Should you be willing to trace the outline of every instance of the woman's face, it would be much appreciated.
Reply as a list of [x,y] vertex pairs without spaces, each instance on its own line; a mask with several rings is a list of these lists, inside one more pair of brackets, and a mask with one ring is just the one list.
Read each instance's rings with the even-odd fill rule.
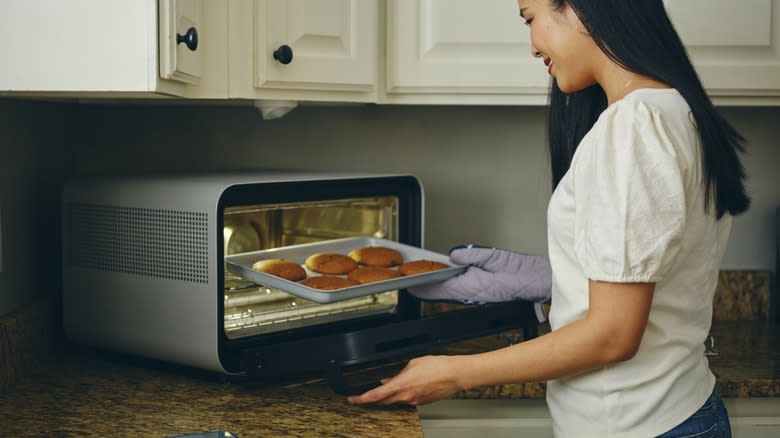
[[595,69],[597,60],[602,59],[602,53],[587,33],[586,29],[572,9],[566,3],[561,9],[555,10],[551,0],[518,0],[521,15],[530,27],[532,50],[532,55],[542,58],[549,74],[556,78],[560,89],[567,94],[584,89],[596,83]]

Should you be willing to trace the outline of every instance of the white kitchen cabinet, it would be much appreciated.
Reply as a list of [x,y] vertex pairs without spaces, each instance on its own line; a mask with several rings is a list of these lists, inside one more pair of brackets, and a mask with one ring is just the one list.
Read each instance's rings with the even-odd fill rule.
[[686,46],[705,87],[718,104],[780,104],[780,0],[744,0],[737,2],[726,0],[665,0],[673,22]]
[[519,13],[517,2],[503,0],[387,0],[387,54],[386,101],[397,103],[428,103],[545,104],[550,80],[543,63],[531,56],[530,33]]
[[468,399],[464,400],[445,400],[417,407],[425,438],[508,438],[512,437],[535,438],[554,438],[552,431],[552,421],[545,401],[541,399],[508,399],[504,400],[488,399]]
[[[387,0],[387,58],[386,95],[380,99],[390,103],[521,104],[546,104],[549,79],[541,61],[531,57],[530,32],[522,24],[516,2],[501,0]],[[756,105],[780,105],[780,0],[747,0],[740,2],[725,0],[665,0],[670,14],[690,54],[704,85],[717,104]]]
[[380,33],[379,0],[231,0],[229,13],[230,41],[230,97],[256,99],[329,100],[341,101],[375,102],[376,98],[379,37]]
[[[549,78],[541,61],[531,56],[530,33],[519,16],[516,2],[505,0],[68,0],[1,0],[0,9],[0,95],[83,97],[161,97],[257,99],[415,104],[546,104]],[[780,105],[780,0],[666,0],[667,6],[707,90],[717,104],[756,105]],[[198,47],[194,51],[186,47],[190,28],[198,32]]]
[[197,50],[200,45],[198,27],[203,31],[203,0],[160,0],[159,5],[159,17],[160,77],[194,85],[198,85],[203,74],[203,55]]
[[[536,399],[512,399],[506,400],[484,399],[472,400],[445,400],[418,407],[425,438],[478,438],[489,437],[494,438],[513,437],[536,438],[553,438],[552,421],[544,400]],[[733,438],[759,438],[780,436],[780,398],[725,398],[724,404],[729,414]]]
[[149,97],[170,96],[223,98],[227,96],[227,29],[226,25],[227,3],[220,1],[192,0],[74,0],[65,1],[47,0],[3,0],[0,4],[0,59],[4,66],[0,71],[0,94],[19,96],[108,97]]

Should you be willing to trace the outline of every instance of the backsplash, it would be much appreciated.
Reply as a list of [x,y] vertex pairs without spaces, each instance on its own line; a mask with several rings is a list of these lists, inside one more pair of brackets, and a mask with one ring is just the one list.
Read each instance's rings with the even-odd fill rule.
[[0,393],[4,392],[7,386],[15,382],[24,372],[50,353],[56,344],[60,343],[63,337],[61,318],[61,301],[59,295],[51,294],[46,294],[39,297],[30,304],[19,311],[0,317]]
[[713,320],[769,320],[771,305],[771,271],[720,271],[716,293],[714,299]]

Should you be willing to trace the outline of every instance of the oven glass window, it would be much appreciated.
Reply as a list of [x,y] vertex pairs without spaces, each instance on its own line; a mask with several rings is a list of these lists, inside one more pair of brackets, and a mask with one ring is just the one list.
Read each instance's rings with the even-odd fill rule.
[[[226,208],[224,212],[224,250],[226,255],[348,237],[368,236],[394,240],[398,240],[398,198],[393,196],[384,197],[267,205],[252,205]],[[328,304],[319,304],[236,277],[225,270],[224,299],[224,328],[228,338],[233,339],[366,316],[392,313],[396,311],[398,300],[398,292],[394,291]]]

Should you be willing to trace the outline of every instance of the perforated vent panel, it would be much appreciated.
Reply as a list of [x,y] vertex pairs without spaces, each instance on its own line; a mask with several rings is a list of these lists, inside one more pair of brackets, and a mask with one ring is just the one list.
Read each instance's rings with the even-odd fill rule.
[[69,229],[71,233],[69,253],[71,266],[83,268],[117,272],[200,283],[208,283],[208,213],[81,204],[68,204]]

